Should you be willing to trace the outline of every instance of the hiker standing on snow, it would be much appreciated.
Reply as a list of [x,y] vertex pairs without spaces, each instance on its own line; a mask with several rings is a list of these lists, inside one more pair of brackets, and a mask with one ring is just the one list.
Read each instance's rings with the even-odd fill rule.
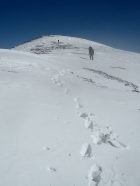
[[90,61],[91,60],[93,60],[94,50],[90,45],[89,50]]

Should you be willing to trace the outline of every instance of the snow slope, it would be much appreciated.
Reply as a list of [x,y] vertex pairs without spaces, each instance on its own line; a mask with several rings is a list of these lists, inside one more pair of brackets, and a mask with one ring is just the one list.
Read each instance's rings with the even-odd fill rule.
[[[133,186],[140,186],[140,180],[139,174],[140,170],[140,142],[139,138],[140,124],[140,64],[140,55],[138,54],[114,49],[91,41],[63,36],[45,36],[16,47],[12,50],[0,50],[0,84],[1,88],[0,101],[0,109],[1,113],[0,122],[0,186],[67,186]],[[91,44],[95,50],[95,54],[94,61],[89,61],[88,48]],[[39,45],[40,47],[36,50]]]

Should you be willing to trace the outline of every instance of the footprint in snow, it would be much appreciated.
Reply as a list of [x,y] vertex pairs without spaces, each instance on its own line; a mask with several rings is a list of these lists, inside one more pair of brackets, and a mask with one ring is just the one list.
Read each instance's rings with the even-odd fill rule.
[[115,148],[121,149],[122,148],[128,148],[126,147],[128,146],[114,138],[112,139],[110,134],[106,134],[98,132],[96,132],[92,135],[91,136],[92,140],[93,138],[93,143],[99,145],[105,143],[103,144],[108,144]]
[[91,113],[84,112],[78,115],[81,117],[84,118],[90,117],[88,118],[96,117],[95,114]]
[[58,78],[55,78],[55,77],[51,79],[53,82],[53,83],[57,84],[58,80]]
[[76,102],[75,108],[77,109],[86,108],[81,104],[80,103],[80,99],[76,97],[77,98],[74,98],[75,103]]
[[53,78],[51,79],[53,83],[60,87],[66,84],[65,82],[62,82],[57,79],[59,78]]
[[77,109],[84,108],[82,107],[84,106],[79,103],[77,103],[75,107]]
[[87,129],[91,129],[92,132],[93,130],[93,122],[90,118],[86,118],[85,123],[86,130]]
[[43,150],[50,150],[50,148],[48,147],[43,147]]
[[74,99],[75,102],[80,102],[80,98],[77,97],[75,98]]
[[84,143],[82,146],[82,148],[80,152],[81,156],[82,159],[90,157],[92,157],[92,150],[91,145],[87,144],[89,143]]
[[87,118],[88,117],[88,113],[84,112],[85,113],[81,113],[79,116],[82,118]]
[[98,186],[101,180],[102,167],[100,165],[96,164],[94,164],[90,169],[88,173],[88,177],[87,175],[89,183],[88,186]]
[[52,167],[47,167],[47,170],[51,172],[56,172],[56,169]]

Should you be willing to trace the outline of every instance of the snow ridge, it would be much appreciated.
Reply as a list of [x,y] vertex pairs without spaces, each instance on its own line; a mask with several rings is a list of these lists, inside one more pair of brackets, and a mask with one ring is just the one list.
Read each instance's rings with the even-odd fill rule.
[[133,92],[138,92],[139,94],[138,87],[138,86],[132,83],[125,80],[120,79],[122,78],[112,76],[107,74],[107,73],[100,71],[97,70],[84,68],[85,69],[91,71],[95,73],[97,73],[101,75],[106,78],[113,80],[117,80],[118,82],[122,83],[126,86],[129,86],[133,88]]
[[[140,153],[139,149],[140,143],[139,138],[140,122],[140,95],[135,93],[139,91],[140,81],[140,55],[111,48],[91,41],[63,36],[44,36],[19,46],[11,50],[0,50],[0,84],[1,88],[0,101],[0,112],[1,110],[0,125],[0,185],[5,186],[9,185],[26,186],[47,186],[73,186],[86,186],[139,186],[139,177],[140,165],[139,161]],[[88,48],[91,44],[95,50],[95,55],[93,61],[89,59],[88,52]]]

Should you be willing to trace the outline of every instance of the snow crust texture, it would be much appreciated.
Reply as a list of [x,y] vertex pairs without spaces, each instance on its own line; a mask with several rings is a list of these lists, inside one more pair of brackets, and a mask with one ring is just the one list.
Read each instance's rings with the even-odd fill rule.
[[[119,50],[94,42],[82,39],[63,36],[44,36],[16,47],[11,50],[0,50],[0,84],[1,88],[0,99],[0,180],[0,186],[86,186],[140,186],[140,180],[139,173],[140,171],[140,163],[139,159],[140,155],[140,142],[139,138],[140,124],[140,64],[140,54]],[[89,45],[93,47],[95,51],[94,60],[90,60],[88,54],[88,49]]]

